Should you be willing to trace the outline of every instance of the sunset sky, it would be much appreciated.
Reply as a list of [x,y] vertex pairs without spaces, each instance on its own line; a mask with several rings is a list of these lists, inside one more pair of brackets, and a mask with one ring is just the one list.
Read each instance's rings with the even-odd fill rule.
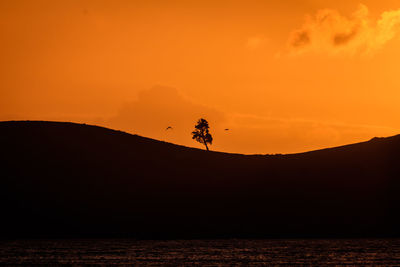
[[[203,147],[191,139],[191,132],[197,119],[204,117],[209,121],[214,140],[211,150],[240,153],[293,153],[368,140],[373,137],[400,134],[400,0],[351,0],[177,1],[79,0],[41,1],[6,0],[0,2],[0,120],[45,120],[68,121],[99,125],[174,143],[194,147]],[[171,125],[173,130],[164,130]]]

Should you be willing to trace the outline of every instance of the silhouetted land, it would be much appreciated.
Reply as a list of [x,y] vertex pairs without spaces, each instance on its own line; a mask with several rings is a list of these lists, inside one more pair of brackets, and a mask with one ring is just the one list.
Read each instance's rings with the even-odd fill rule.
[[23,237],[137,237],[141,238],[292,237],[369,237],[380,236],[391,237],[400,236],[400,136],[385,138],[375,138],[367,142],[298,154],[284,155],[245,155],[211,152],[171,144],[100,127],[69,123],[51,122],[0,122],[0,204],[1,220],[0,237],[6,238]]

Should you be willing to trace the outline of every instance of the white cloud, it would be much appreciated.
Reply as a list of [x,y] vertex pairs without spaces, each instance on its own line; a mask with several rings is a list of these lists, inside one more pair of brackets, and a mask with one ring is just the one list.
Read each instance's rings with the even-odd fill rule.
[[301,54],[309,52],[338,54],[336,53],[359,54],[372,54],[383,47],[386,43],[393,39],[400,31],[400,9],[383,12],[377,21],[371,19],[368,8],[364,5],[360,4],[357,10],[349,17],[341,15],[338,11],[330,9],[319,10],[314,16],[307,16],[303,26],[292,32],[288,42],[288,47],[291,54]]

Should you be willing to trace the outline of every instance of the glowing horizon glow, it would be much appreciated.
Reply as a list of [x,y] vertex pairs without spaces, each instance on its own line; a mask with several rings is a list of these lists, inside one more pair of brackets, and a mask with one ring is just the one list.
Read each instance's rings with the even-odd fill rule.
[[[210,122],[210,131],[214,138],[211,150],[240,153],[293,153],[364,141],[376,136],[388,136],[400,133],[400,78],[398,74],[398,63],[400,59],[400,4],[395,0],[337,1],[330,0],[278,1],[129,1],[121,0],[111,1],[74,0],[68,1],[21,0],[0,2],[0,69],[0,120],[50,120],[79,122],[103,126],[183,145],[202,148],[191,137],[191,131],[199,118],[204,117]],[[164,131],[170,125],[174,130]]]

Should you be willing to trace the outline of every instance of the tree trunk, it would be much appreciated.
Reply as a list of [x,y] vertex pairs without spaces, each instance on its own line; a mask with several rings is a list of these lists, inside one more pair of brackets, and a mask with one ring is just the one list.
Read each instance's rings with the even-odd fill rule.
[[207,151],[209,151],[209,149],[207,145],[207,143],[204,137],[202,137],[204,144],[206,147]]
[[206,143],[204,143],[206,147],[207,151],[209,151],[209,149]]

